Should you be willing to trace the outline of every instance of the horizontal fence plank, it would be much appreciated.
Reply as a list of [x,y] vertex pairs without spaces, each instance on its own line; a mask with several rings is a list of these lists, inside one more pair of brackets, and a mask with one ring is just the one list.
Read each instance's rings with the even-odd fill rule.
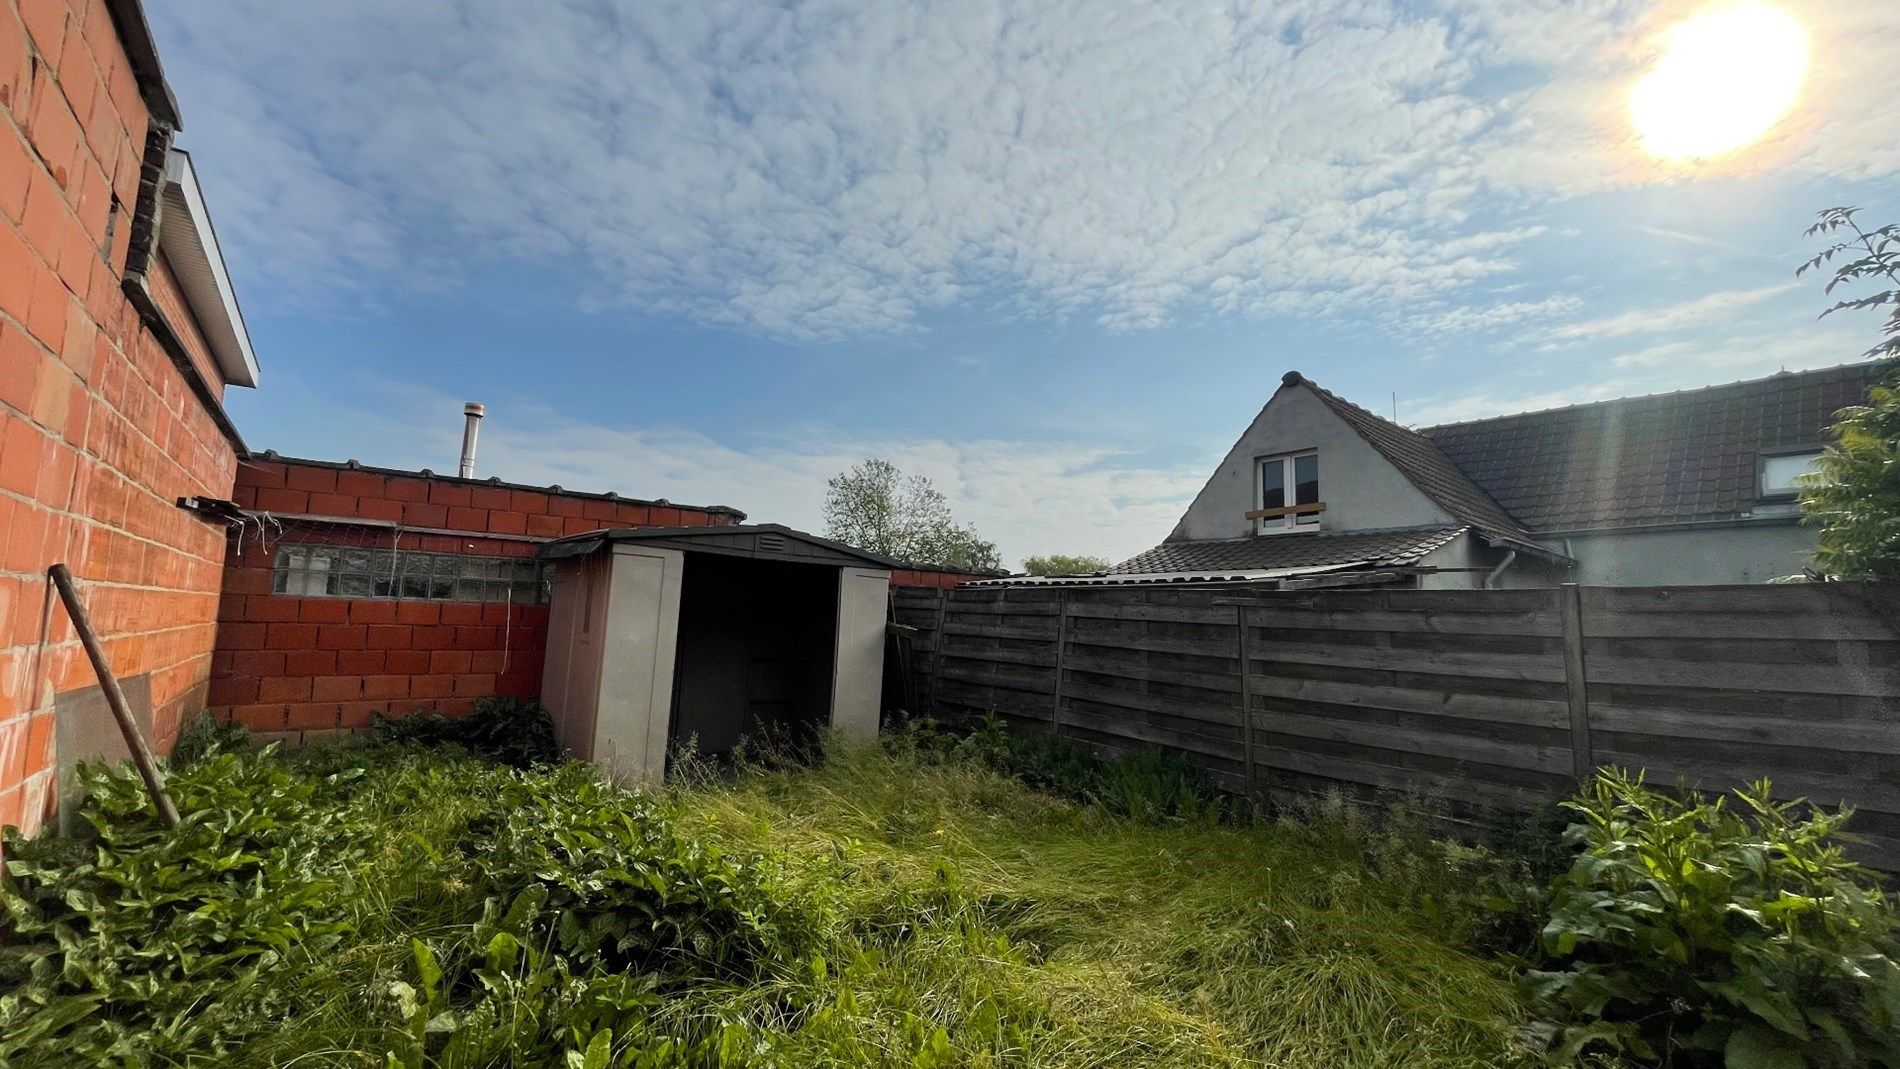
[[1172,696],[1151,694],[1127,688],[1112,688],[1078,682],[1071,679],[1064,682],[1064,696],[1110,705],[1232,726],[1241,725],[1237,696],[1226,705]]
[[1669,686],[1715,690],[1743,690],[1900,697],[1900,668],[1866,665],[1819,665],[1728,661],[1718,662],[1599,656],[1590,656],[1585,669],[1589,683]]
[[963,636],[983,638],[1000,638],[1052,642],[1056,639],[1053,619],[1040,626],[1030,626],[1003,624],[976,624],[957,622],[946,622],[942,633],[947,636]]
[[1355,744],[1370,750],[1392,750],[1554,774],[1567,774],[1572,767],[1569,747],[1498,741],[1477,736],[1398,727],[1388,724],[1273,711],[1252,713],[1254,730]]
[[1056,654],[1052,644],[1048,649],[1032,650],[977,647],[966,647],[951,645],[940,650],[941,657],[948,660],[1001,663],[1053,669]]
[[1562,634],[1561,621],[1554,611],[1500,613],[1476,612],[1439,612],[1393,609],[1338,609],[1316,610],[1268,604],[1246,608],[1249,625],[1256,627],[1295,630],[1301,629],[1413,633],[1558,637]]
[[1065,712],[1062,728],[1064,735],[1076,731],[1088,731],[1142,744],[1170,748],[1232,762],[1238,772],[1239,750],[1232,740],[1211,738],[1198,733],[1152,723],[1136,718],[1123,718],[1084,710],[1078,716]]
[[1421,796],[1427,800],[1475,803],[1502,810],[1526,811],[1553,802],[1562,796],[1558,791],[1545,792],[1519,786],[1448,776],[1429,771],[1382,764],[1375,761],[1263,745],[1257,748],[1255,766],[1266,769],[1270,784],[1271,768],[1282,767],[1304,774]]
[[1867,599],[1894,596],[1873,584],[1845,583],[1793,583],[1783,584],[1640,587],[1582,587],[1580,593],[1585,611],[1640,612],[1649,611],[1765,615],[1788,614],[1827,614],[1865,611]]
[[1417,714],[1444,716],[1539,728],[1568,730],[1568,707],[1564,701],[1496,697],[1463,693],[1454,690],[1434,691],[1315,680],[1291,679],[1256,675],[1249,680],[1249,692],[1256,696],[1299,702],[1348,705]]
[[1791,745],[1838,749],[1846,751],[1900,755],[1900,715],[1834,721],[1811,718],[1783,718],[1633,704],[1628,705],[1591,701],[1590,714],[1593,726],[1606,731],[1657,735],[1680,739],[1744,741],[1764,745]]
[[1547,656],[1536,656],[1353,646],[1329,646],[1312,643],[1291,643],[1256,640],[1250,645],[1255,672],[1262,663],[1287,663],[1439,675],[1464,675],[1490,678],[1562,683],[1565,679],[1563,666]]
[[1179,654],[1202,657],[1226,657],[1230,659],[1236,657],[1235,640],[1232,633],[1201,638],[1157,637],[1137,637],[1126,634],[1072,630],[1066,637],[1071,647],[1085,646],[1162,654]]
[[1054,695],[1054,678],[1052,672],[1028,672],[1015,670],[1016,666],[969,666],[961,664],[947,664],[939,670],[939,677],[944,680],[983,684],[988,686],[1033,693]]
[[1138,683],[1165,683],[1179,686],[1235,692],[1239,687],[1237,670],[1212,672],[1173,668],[1166,664],[1132,663],[1129,657],[1074,648],[1073,644],[1064,657],[1064,670],[1106,676],[1117,676]]
[[1236,618],[1234,607],[1187,605],[1181,606],[1138,604],[1124,605],[1085,603],[1072,603],[1068,612],[1073,618],[1127,621],[1185,623],[1232,626]]
[[1900,641],[1900,634],[1874,616],[1844,612],[1818,613],[1688,613],[1669,610],[1639,611],[1592,610],[1584,608],[1583,631],[1589,638],[1638,638],[1687,639]]

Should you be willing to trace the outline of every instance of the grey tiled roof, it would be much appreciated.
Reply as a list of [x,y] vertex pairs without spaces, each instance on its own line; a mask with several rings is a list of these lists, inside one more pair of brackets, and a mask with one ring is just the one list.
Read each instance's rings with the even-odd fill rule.
[[1827,430],[1839,408],[1864,403],[1867,387],[1893,364],[1868,362],[1717,386],[1425,428],[1420,435],[1435,443],[1442,456],[1525,525],[1537,531],[1608,528],[1746,516],[1758,500],[1757,469],[1762,449],[1825,443]]
[[[1429,437],[1384,418],[1347,401],[1309,381],[1305,382],[1333,411],[1416,486],[1455,519],[1480,531],[1491,539],[1521,544],[1529,543],[1530,535],[1526,528],[1465,473]],[[1297,372],[1286,377],[1298,382]]]
[[1165,542],[1109,569],[1109,574],[1233,572],[1360,564],[1379,566],[1410,564],[1451,541],[1466,528],[1436,528],[1398,531],[1334,534],[1320,532],[1279,534],[1236,539]]

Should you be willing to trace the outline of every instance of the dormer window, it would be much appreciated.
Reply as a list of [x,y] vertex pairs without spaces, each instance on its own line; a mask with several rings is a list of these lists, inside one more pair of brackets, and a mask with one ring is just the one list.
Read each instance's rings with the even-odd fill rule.
[[1803,488],[1799,477],[1815,473],[1822,450],[1810,448],[1768,451],[1760,457],[1759,474],[1760,496],[1765,499],[1794,497]]
[[1256,508],[1247,515],[1256,521],[1258,534],[1284,533],[1288,531],[1317,528],[1324,505],[1320,500],[1318,452],[1310,450],[1262,458],[1257,461]]

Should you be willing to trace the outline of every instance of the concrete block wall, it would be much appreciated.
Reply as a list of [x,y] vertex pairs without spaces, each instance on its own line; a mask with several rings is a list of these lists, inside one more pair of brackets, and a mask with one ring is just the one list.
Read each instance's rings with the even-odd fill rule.
[[[121,681],[146,677],[155,745],[168,750],[183,715],[204,705],[209,679],[225,545],[225,530],[175,506],[181,496],[229,497],[235,470],[235,450],[186,376],[203,373],[178,367],[121,289],[151,115],[118,27],[104,0],[0,0],[0,822],[32,831],[44,823],[57,797],[55,699],[96,688],[96,679],[45,576],[50,564],[69,564]],[[166,323],[187,345],[202,344],[194,322]],[[187,353],[197,369],[216,367],[208,352]],[[214,374],[198,386],[217,396],[221,382]]]
[[735,510],[647,501],[267,455],[242,461],[233,499],[243,508],[269,514],[273,522],[239,531],[226,569],[209,705],[217,715],[268,736],[308,743],[331,733],[366,729],[374,714],[395,715],[426,710],[455,716],[468,712],[477,698],[494,694],[532,699],[539,695],[548,620],[548,606],[381,598],[302,597],[271,593],[277,550],[287,544],[345,545],[491,557],[530,557],[542,540],[611,527],[731,525],[744,517]]

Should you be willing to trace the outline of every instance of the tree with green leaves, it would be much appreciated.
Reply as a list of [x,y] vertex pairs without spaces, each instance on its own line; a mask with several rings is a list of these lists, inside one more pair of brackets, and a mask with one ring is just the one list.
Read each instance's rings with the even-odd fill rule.
[[925,476],[906,476],[887,460],[872,458],[829,480],[824,509],[827,537],[907,563],[928,564],[979,571],[998,571],[999,559],[995,544],[981,539],[972,525],[957,525],[945,497]]
[[[1842,409],[1833,428],[1836,441],[1825,450],[1799,499],[1807,522],[1821,528],[1815,560],[1817,569],[1829,577],[1862,580],[1900,579],[1900,365],[1870,390],[1867,404]],[[1806,235],[1830,237],[1834,243],[1797,269],[1797,276],[1840,259],[1826,288],[1829,294],[1843,284],[1871,282],[1882,289],[1857,298],[1836,300],[1821,316],[1848,309],[1891,308],[1883,327],[1883,339],[1865,354],[1878,359],[1900,356],[1900,225],[1891,224],[1872,230],[1863,229],[1854,217],[1856,208],[1846,207],[1824,210]]]
[[1040,576],[1064,576],[1087,575],[1106,571],[1110,564],[1108,560],[1100,557],[1053,554],[1025,558],[1022,564],[1025,574]]

